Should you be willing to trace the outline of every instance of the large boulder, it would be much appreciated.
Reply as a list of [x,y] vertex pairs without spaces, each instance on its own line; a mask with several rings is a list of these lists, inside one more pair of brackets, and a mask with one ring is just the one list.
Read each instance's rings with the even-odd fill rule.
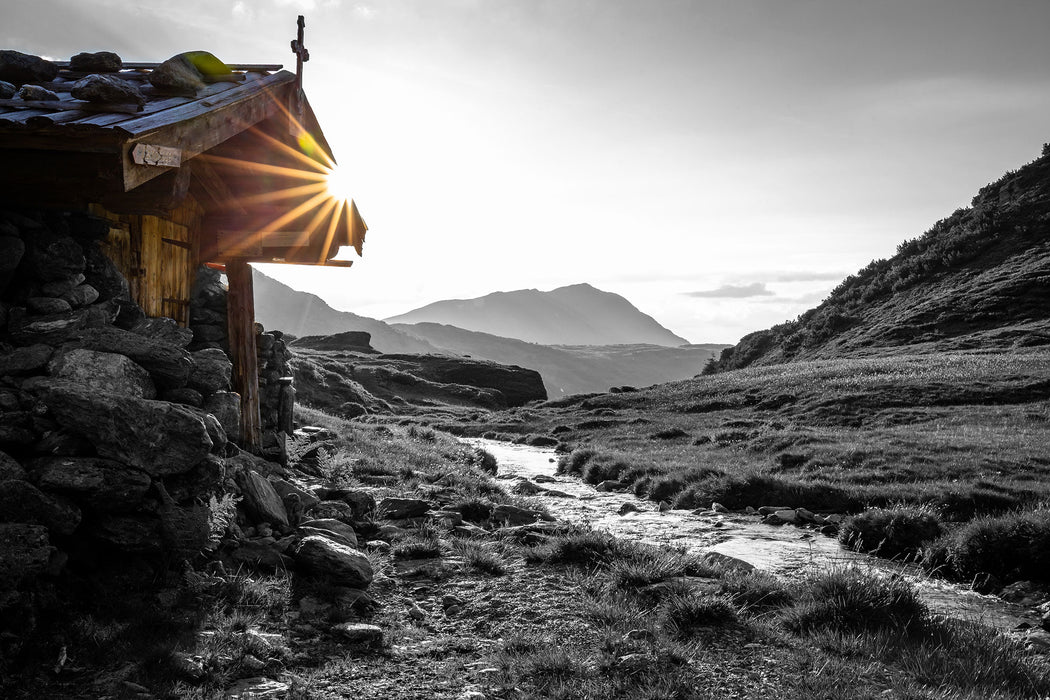
[[46,569],[54,549],[49,544],[47,529],[41,525],[18,523],[0,523],[0,591],[14,589],[23,578],[41,573]]
[[113,327],[88,328],[81,332],[68,344],[70,348],[79,348],[125,355],[143,367],[149,372],[158,388],[165,389],[173,389],[185,386],[192,369],[192,361],[188,352],[172,344]]
[[150,488],[151,480],[146,473],[112,460],[97,458],[54,457],[41,460],[33,464],[32,477],[40,488],[65,494],[93,509],[103,511],[119,510],[139,506]]
[[243,504],[250,514],[259,522],[264,522],[285,527],[289,524],[287,514],[282,500],[268,480],[251,469],[240,471],[237,479],[243,495]]
[[221,390],[229,390],[232,372],[232,363],[226,353],[216,348],[208,348],[191,353],[193,365],[188,381],[190,387],[200,391],[202,395],[207,396]]
[[129,82],[113,75],[92,74],[76,82],[71,89],[72,97],[90,102],[101,103],[118,103],[142,105],[145,103],[145,97],[137,87]]
[[330,579],[333,583],[358,588],[365,588],[372,582],[373,572],[369,559],[357,549],[337,543],[328,538],[317,535],[310,535],[303,538],[294,550],[294,557],[298,566],[315,575]]
[[81,512],[75,505],[61,498],[44,492],[26,481],[18,480],[0,481],[0,522],[12,522],[37,524],[45,526],[53,533],[61,535],[69,535],[76,529],[81,520]]
[[314,534],[325,536],[353,547],[358,545],[357,534],[353,527],[341,521],[333,519],[314,519],[303,522],[297,530],[304,536]]
[[95,391],[79,385],[54,379],[34,378],[26,381],[25,388],[37,394],[61,425],[91,442],[100,456],[110,458],[145,471],[153,477],[183,473],[193,468],[211,451],[213,444],[204,421],[189,408],[175,404]]
[[140,398],[151,399],[156,396],[156,389],[148,372],[125,355],[82,349],[73,349],[66,352],[59,352],[49,365],[49,373],[56,378],[70,381],[102,392],[126,395]]

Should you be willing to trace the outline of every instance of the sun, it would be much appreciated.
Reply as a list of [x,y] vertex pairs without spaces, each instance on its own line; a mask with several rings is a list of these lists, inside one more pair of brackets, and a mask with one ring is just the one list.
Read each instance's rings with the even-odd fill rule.
[[329,196],[338,201],[345,201],[351,199],[351,186],[349,174],[346,170],[337,166],[326,173],[326,185]]

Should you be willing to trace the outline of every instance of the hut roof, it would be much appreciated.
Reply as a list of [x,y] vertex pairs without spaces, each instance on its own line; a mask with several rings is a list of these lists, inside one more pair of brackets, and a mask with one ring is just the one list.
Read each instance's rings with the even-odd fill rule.
[[145,102],[91,102],[71,97],[74,84],[89,74],[72,70],[68,62],[55,62],[60,70],[54,80],[32,83],[53,92],[58,100],[0,99],[0,202],[36,206],[100,203],[113,210],[142,211],[170,207],[192,187],[211,220],[201,253],[218,261],[231,257],[255,261],[281,261],[312,264],[340,264],[330,260],[342,245],[353,246],[360,253],[367,227],[351,201],[332,206],[322,196],[326,174],[336,166],[329,145],[305,96],[299,91],[296,76],[279,65],[229,64],[225,75],[205,76],[203,87],[180,95],[154,87],[149,81],[158,63],[125,63],[115,76],[137,87]]

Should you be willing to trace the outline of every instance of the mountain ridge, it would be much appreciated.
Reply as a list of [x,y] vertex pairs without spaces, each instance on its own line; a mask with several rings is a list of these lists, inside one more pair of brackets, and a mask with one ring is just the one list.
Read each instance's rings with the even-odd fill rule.
[[687,340],[671,332],[619,294],[603,291],[586,282],[563,286],[546,292],[533,289],[493,292],[476,298],[441,300],[383,320],[391,324],[431,323],[544,345],[608,345],[642,343],[673,347],[688,344]]

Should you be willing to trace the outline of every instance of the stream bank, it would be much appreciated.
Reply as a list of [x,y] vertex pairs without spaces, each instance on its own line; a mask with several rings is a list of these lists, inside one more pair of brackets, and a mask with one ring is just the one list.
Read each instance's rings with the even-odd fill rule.
[[931,577],[917,566],[893,562],[842,548],[836,539],[789,525],[773,526],[762,524],[757,517],[738,513],[716,513],[712,511],[658,510],[656,504],[628,493],[602,492],[575,477],[556,474],[557,455],[553,449],[478,438],[462,438],[466,444],[489,451],[498,461],[497,479],[517,482],[510,490],[539,499],[557,519],[610,532],[617,537],[663,546],[678,547],[697,554],[716,552],[740,559],[762,570],[784,577],[799,577],[812,570],[852,564],[885,576],[902,576],[915,586],[930,609],[937,613],[968,620],[975,620],[1005,633],[1040,625],[1029,610],[994,596],[979,594],[960,585]]

